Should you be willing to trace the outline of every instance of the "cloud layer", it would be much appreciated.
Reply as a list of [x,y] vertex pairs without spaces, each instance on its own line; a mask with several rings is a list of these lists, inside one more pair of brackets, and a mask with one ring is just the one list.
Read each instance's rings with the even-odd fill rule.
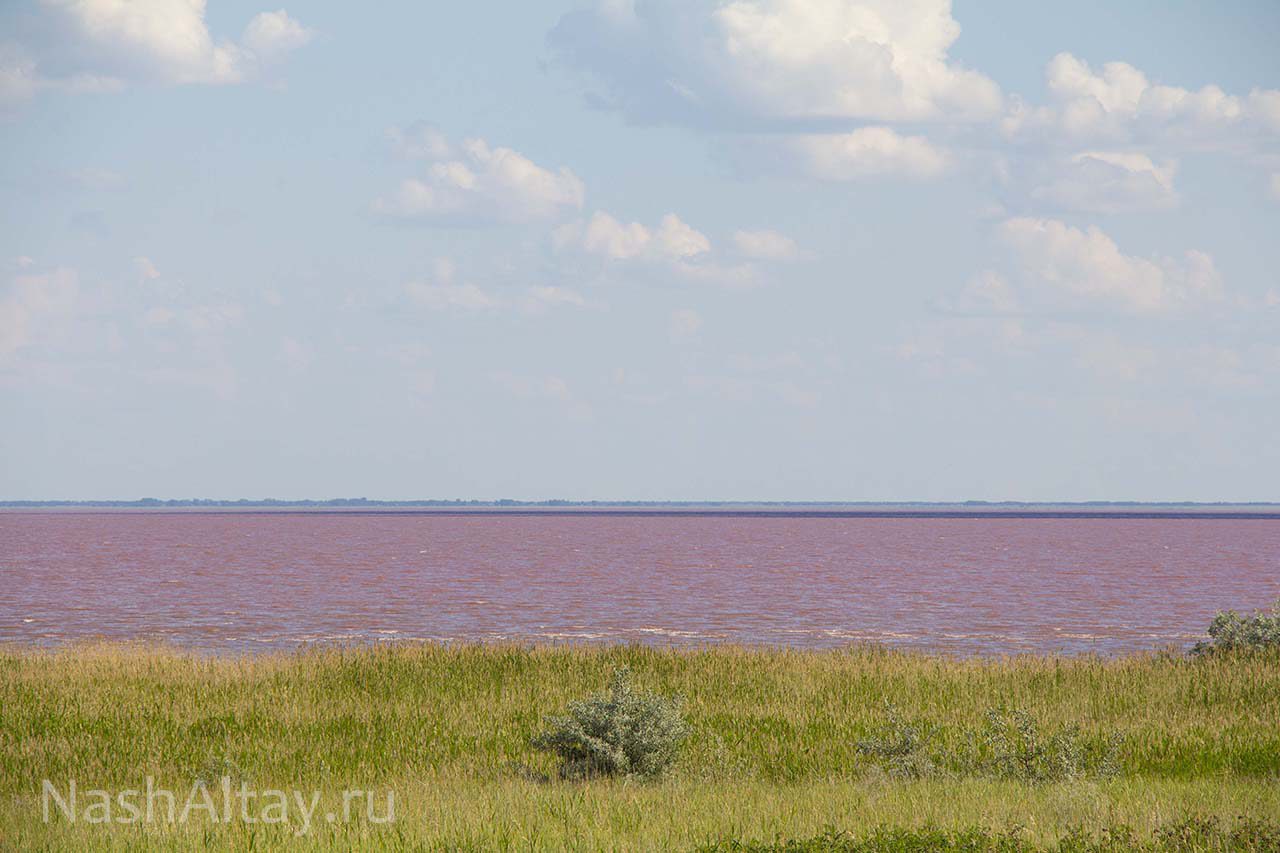
[[1177,138],[1192,141],[1230,142],[1225,133],[1244,130],[1269,134],[1280,133],[1280,90],[1253,89],[1246,95],[1233,95],[1210,83],[1196,90],[1153,83],[1136,67],[1121,61],[1108,62],[1096,70],[1066,51],[1055,56],[1046,66],[1046,83],[1054,102],[1036,108],[1014,100],[1002,126],[1009,136],[1065,134],[1068,139],[1107,139],[1111,140]]
[[951,14],[949,0],[669,0],[599,0],[591,6],[566,14],[548,36],[553,50],[568,65],[588,73],[605,86],[604,102],[644,122],[741,126],[822,122],[968,120],[991,117],[1001,111],[1000,89],[985,75],[960,67],[947,56],[961,29]]
[[18,102],[48,90],[77,92],[114,91],[132,83],[167,85],[240,83],[259,75],[263,69],[310,41],[314,34],[283,10],[258,13],[249,21],[239,39],[215,38],[207,26],[205,0],[45,0],[42,4],[48,14],[41,19],[43,37],[34,45],[7,44],[0,48],[0,101]]
[[1018,274],[1026,285],[1026,293],[1056,308],[1106,308],[1135,313],[1161,312],[1222,299],[1222,282],[1210,255],[1192,249],[1180,259],[1161,258],[1151,259],[1125,254],[1108,235],[1094,225],[1083,229],[1052,219],[1012,218],[999,225],[998,237],[1011,251]]
[[580,210],[585,195],[582,181],[566,167],[555,171],[539,166],[520,153],[505,147],[492,147],[482,139],[468,139],[455,148],[441,135],[427,128],[393,133],[398,150],[428,162],[424,175],[403,180],[393,193],[375,200],[373,211],[388,218],[442,225],[472,225],[498,223],[525,223],[556,218]]

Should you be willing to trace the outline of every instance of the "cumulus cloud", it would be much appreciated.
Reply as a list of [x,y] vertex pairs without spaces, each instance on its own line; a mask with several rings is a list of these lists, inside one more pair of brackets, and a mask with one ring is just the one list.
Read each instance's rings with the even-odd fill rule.
[[22,102],[33,96],[41,86],[41,80],[36,68],[36,62],[17,45],[0,43],[0,107]]
[[393,194],[375,200],[373,207],[375,212],[388,218],[444,225],[476,225],[490,223],[524,223],[556,218],[581,208],[584,196],[584,183],[566,167],[553,171],[539,166],[518,152],[504,147],[493,148],[482,139],[465,140],[456,151],[442,137],[436,138],[420,130],[404,132],[393,138],[401,149],[430,162],[425,175],[404,180]]
[[1034,108],[1014,100],[1002,126],[1011,136],[1031,132],[1064,133],[1070,138],[1128,139],[1136,135],[1165,138],[1169,136],[1230,141],[1222,132],[1245,127],[1274,132],[1280,131],[1280,91],[1255,89],[1247,95],[1231,95],[1212,83],[1195,90],[1152,83],[1142,71],[1125,62],[1109,62],[1096,70],[1068,52],[1056,55],[1046,67],[1046,81],[1054,103]]
[[[604,259],[611,268],[642,274],[657,271],[666,276],[675,276],[691,282],[729,288],[744,288],[758,285],[762,280],[761,270],[755,263],[730,260],[714,248],[711,239],[670,212],[652,227],[636,222],[623,222],[599,210],[589,220],[566,223],[552,233],[552,246],[560,256],[576,253],[580,258]],[[772,245],[766,245],[770,238],[761,237],[761,232],[753,232],[745,238],[748,244],[760,251],[785,251],[786,246],[773,235]],[[743,241],[736,240],[740,253]]]
[[986,270],[968,280],[956,298],[943,299],[938,306],[943,311],[977,316],[1013,314],[1019,310],[1019,304],[1013,289],[1005,276],[993,270]]
[[250,20],[239,40],[216,39],[207,27],[205,0],[43,0],[40,26],[45,42],[31,46],[11,46],[0,54],[0,100],[27,99],[42,90],[85,91],[114,91],[129,83],[179,84],[232,84],[251,79],[267,66],[310,41],[313,33],[282,10],[260,13]]
[[963,120],[987,118],[998,113],[1003,100],[995,82],[950,60],[948,50],[961,32],[946,0],[626,0],[601,0],[563,16],[548,37],[553,50],[567,65],[591,74],[606,87],[605,102],[642,121],[721,125],[800,124],[818,122]]
[[401,127],[394,127],[389,130],[387,135],[397,153],[405,157],[434,161],[447,160],[452,156],[453,148],[445,134],[435,126],[427,122],[420,121]]
[[798,249],[794,240],[776,231],[764,229],[765,230],[739,230],[734,232],[733,239],[739,252],[749,258],[761,260],[790,260],[798,257]]
[[149,280],[154,280],[159,279],[161,275],[158,269],[150,259],[144,256],[139,256],[134,259],[134,265],[138,274],[142,279]]
[[792,143],[802,159],[802,166],[811,176],[826,180],[850,181],[888,175],[920,179],[935,177],[945,171],[949,162],[947,154],[934,146],[923,136],[903,136],[886,127],[865,127],[846,134],[807,135],[798,138]]
[[103,371],[128,371],[145,383],[174,383],[208,389],[223,397],[233,395],[237,381],[231,355],[237,351],[231,338],[244,330],[247,317],[241,304],[216,297],[197,302],[180,286],[161,288],[130,286],[96,277],[86,282],[71,268],[43,270],[30,263],[0,291],[0,383],[35,386],[55,376],[59,382],[85,386],[102,381]]
[[1080,229],[1052,219],[1012,218],[999,225],[999,238],[1010,248],[1026,291],[1047,298],[1052,307],[1108,307],[1135,313],[1155,312],[1221,299],[1223,284],[1210,256],[1194,249],[1185,253],[1182,259],[1148,259],[1124,254],[1114,241],[1096,226]]
[[458,281],[456,268],[452,261],[441,257],[434,262],[432,275],[429,280],[407,282],[402,289],[413,304],[432,310],[455,308],[467,310],[482,310],[500,306],[500,301],[473,283]]
[[21,275],[14,277],[0,302],[0,359],[5,359],[21,349],[36,342],[47,325],[74,308],[78,293],[78,276],[73,269],[60,268],[46,273]]
[[439,259],[434,262],[432,274],[427,278],[406,283],[402,288],[405,295],[412,304],[433,311],[458,310],[475,313],[493,310],[521,310],[534,314],[540,314],[548,310],[567,306],[582,307],[588,303],[581,294],[570,288],[557,285],[536,285],[510,290],[505,297],[473,282],[459,279],[454,264],[449,259]]
[[1158,164],[1145,154],[1130,152],[1087,151],[1076,154],[1053,167],[1040,184],[1031,190],[1031,198],[1062,210],[1098,213],[1118,213],[1165,209],[1175,206],[1179,199],[1173,183],[1177,164],[1171,160]]
[[557,229],[553,235],[553,242],[557,249],[573,248],[613,260],[627,260],[641,258],[677,261],[701,255],[711,250],[711,242],[705,235],[690,226],[673,213],[665,215],[654,229],[637,222],[625,223],[602,211],[598,211],[586,222],[570,223]]
[[496,307],[500,304],[499,300],[471,282],[416,282],[408,282],[404,287],[405,292],[412,302],[422,307],[433,310],[456,308],[468,310],[482,310]]
[[243,34],[242,43],[252,54],[264,61],[273,61],[307,44],[313,38],[314,33],[289,16],[284,9],[276,11],[259,13],[250,21]]

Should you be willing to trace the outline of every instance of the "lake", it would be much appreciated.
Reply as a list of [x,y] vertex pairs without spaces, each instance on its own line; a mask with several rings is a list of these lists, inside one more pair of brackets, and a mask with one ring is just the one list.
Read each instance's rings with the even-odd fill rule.
[[1259,518],[885,517],[811,515],[363,513],[301,512],[49,512],[0,512],[0,641],[52,645],[79,639],[160,640],[209,651],[287,650],[307,643],[412,641],[625,642],[691,646],[730,642],[818,648],[865,642],[967,655],[1042,652],[1116,654],[1194,642],[1217,609],[1262,607],[1280,595],[1280,520]]

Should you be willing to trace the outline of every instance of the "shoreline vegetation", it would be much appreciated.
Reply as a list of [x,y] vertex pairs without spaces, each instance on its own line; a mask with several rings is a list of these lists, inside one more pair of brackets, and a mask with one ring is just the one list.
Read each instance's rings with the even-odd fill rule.
[[0,500],[0,509],[206,509],[423,510],[561,510],[632,511],[657,510],[697,512],[729,511],[734,512],[807,511],[965,513],[1000,512],[1026,513],[1047,512],[1190,512],[1220,513],[1225,511],[1256,512],[1280,511],[1280,502],[1191,501],[952,501],[739,501],[585,500],[551,499],[540,500],[496,499],[435,499],[387,500],[366,498],[300,499],[252,498],[226,499],[194,498],[147,498],[132,500]]
[[[1150,653],[1121,658],[1031,657],[960,659],[871,647],[826,651],[719,647],[688,651],[636,646],[545,647],[416,645],[327,647],[243,657],[207,656],[149,645],[79,644],[48,650],[0,646],[0,847],[18,849],[288,849],[298,844],[297,825],[194,819],[187,823],[97,825],[41,816],[41,781],[112,791],[141,787],[145,777],[178,790],[205,783],[314,790],[327,797],[352,787],[395,792],[395,822],[316,820],[304,840],[321,849],[470,850],[1278,850],[1280,837],[1280,655],[1275,649]],[[680,714],[679,748],[653,779],[564,773],[553,745],[567,761],[586,734],[607,730],[610,708],[650,709],[669,696]]]

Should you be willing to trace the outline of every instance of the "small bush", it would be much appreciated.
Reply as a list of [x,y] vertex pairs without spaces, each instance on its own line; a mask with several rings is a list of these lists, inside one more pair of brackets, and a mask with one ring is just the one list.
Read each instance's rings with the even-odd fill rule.
[[999,777],[1029,782],[1064,781],[1078,778],[1084,774],[1084,757],[1077,726],[1069,726],[1046,738],[1034,717],[1024,709],[993,709],[988,711],[984,739],[988,748],[991,767]]
[[1261,651],[1280,649],[1280,599],[1271,606],[1271,611],[1257,611],[1251,616],[1243,616],[1232,610],[1220,612],[1213,619],[1208,629],[1209,640],[1197,643],[1192,650],[1193,654],[1202,655],[1215,652]]
[[617,776],[649,778],[659,775],[673,762],[688,731],[678,700],[635,691],[631,683],[629,669],[623,667],[614,671],[608,691],[570,704],[567,715],[550,718],[548,730],[532,740],[534,749],[555,753],[562,761],[560,772],[561,778],[582,779],[603,776]]
[[1148,836],[1122,824],[1105,825],[1094,831],[1077,826],[1055,842],[1037,843],[1017,824],[1000,831],[977,826],[951,829],[928,826],[914,828],[881,826],[858,835],[829,828],[815,837],[756,841],[725,839],[698,847],[699,853],[1136,853],[1232,853],[1238,850],[1271,853],[1280,849],[1280,824],[1270,820],[1242,818],[1233,825],[1224,825],[1216,819],[1192,816],[1157,829]]
[[858,753],[869,758],[885,769],[891,777],[911,779],[927,778],[935,774],[937,767],[929,752],[930,732],[921,725],[904,719],[893,704],[885,700],[886,723],[880,736],[859,741],[857,745]]
[[1102,749],[1089,748],[1082,739],[1077,725],[1068,726],[1046,735],[1034,717],[1025,709],[990,709],[982,732],[967,731],[967,748],[949,750],[935,746],[935,730],[924,724],[905,720],[893,705],[886,702],[886,722],[880,736],[859,741],[858,753],[869,758],[894,778],[919,779],[945,774],[954,776],[987,775],[1032,783],[1070,781],[1090,775],[1108,777],[1120,775],[1119,750],[1122,740],[1118,733],[1112,735]]

